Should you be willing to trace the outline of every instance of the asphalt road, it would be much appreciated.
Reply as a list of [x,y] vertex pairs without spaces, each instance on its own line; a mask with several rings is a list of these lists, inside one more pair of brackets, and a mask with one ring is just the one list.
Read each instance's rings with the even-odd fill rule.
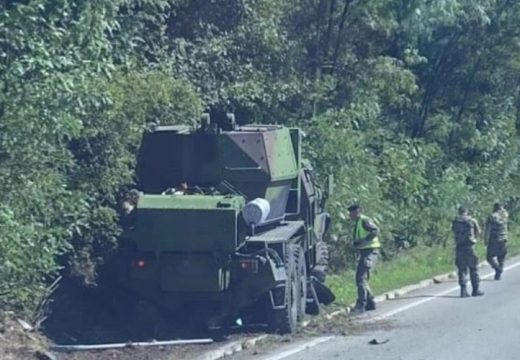
[[[456,280],[444,282],[409,294],[399,299],[386,301],[380,304],[377,310],[356,320],[361,331],[355,335],[303,339],[297,342],[258,352],[254,356],[250,353],[236,354],[233,359],[282,360],[352,359],[357,360],[367,359],[376,360],[427,360],[440,359],[445,360],[478,359],[520,359],[520,267],[516,259],[507,263],[511,268],[505,272],[501,281],[493,281],[488,267],[481,270],[482,281],[481,286],[485,296],[460,299]],[[376,345],[368,344],[373,339],[380,343]]]

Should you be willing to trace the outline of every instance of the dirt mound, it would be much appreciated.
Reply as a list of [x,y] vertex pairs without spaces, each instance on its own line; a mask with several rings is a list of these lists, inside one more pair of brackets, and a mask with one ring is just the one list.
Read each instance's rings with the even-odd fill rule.
[[41,360],[53,360],[53,357],[47,352],[48,344],[44,336],[35,331],[24,329],[21,322],[13,318],[12,314],[0,314],[0,359],[5,360],[30,360],[34,359]]

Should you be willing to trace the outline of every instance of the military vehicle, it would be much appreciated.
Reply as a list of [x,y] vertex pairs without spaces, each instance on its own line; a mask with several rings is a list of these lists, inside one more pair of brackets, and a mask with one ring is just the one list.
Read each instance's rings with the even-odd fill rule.
[[273,124],[237,126],[233,114],[216,119],[204,118],[200,127],[193,130],[185,126],[155,126],[144,134],[137,163],[138,194],[133,205],[127,208],[127,224],[121,241],[126,253],[120,267],[120,277],[127,288],[173,316],[185,316],[184,321],[204,321],[206,326],[218,326],[237,319],[268,324],[277,333],[291,333],[306,312],[316,313],[319,308],[314,274],[321,278],[323,272],[318,270],[323,264],[323,239],[331,219],[324,209],[324,197],[311,167],[301,156],[302,131]]

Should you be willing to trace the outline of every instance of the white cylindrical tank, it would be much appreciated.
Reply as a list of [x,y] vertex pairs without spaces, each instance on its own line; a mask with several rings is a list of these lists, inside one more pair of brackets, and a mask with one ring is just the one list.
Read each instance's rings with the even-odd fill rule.
[[266,199],[260,198],[256,198],[246,204],[242,211],[242,214],[244,219],[248,225],[258,225],[266,221],[268,216],[270,212],[270,203]]

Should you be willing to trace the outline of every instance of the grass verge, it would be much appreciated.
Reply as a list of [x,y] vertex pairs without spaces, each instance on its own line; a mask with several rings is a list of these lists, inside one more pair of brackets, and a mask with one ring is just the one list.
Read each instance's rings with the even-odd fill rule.
[[[374,270],[371,275],[370,286],[375,295],[379,295],[394,289],[419,282],[426,279],[430,279],[434,276],[455,270],[454,261],[454,247],[448,247],[444,248],[439,246],[437,247],[417,247],[402,253],[388,261],[380,262],[377,263]],[[346,270],[345,272],[329,275],[326,281],[336,296],[336,305],[351,305],[356,300],[357,294],[355,283],[355,274],[354,270]],[[517,229],[511,237],[508,243],[508,257],[515,255],[520,253],[520,229]],[[476,248],[480,261],[485,260],[485,246],[481,243],[477,243]]]

